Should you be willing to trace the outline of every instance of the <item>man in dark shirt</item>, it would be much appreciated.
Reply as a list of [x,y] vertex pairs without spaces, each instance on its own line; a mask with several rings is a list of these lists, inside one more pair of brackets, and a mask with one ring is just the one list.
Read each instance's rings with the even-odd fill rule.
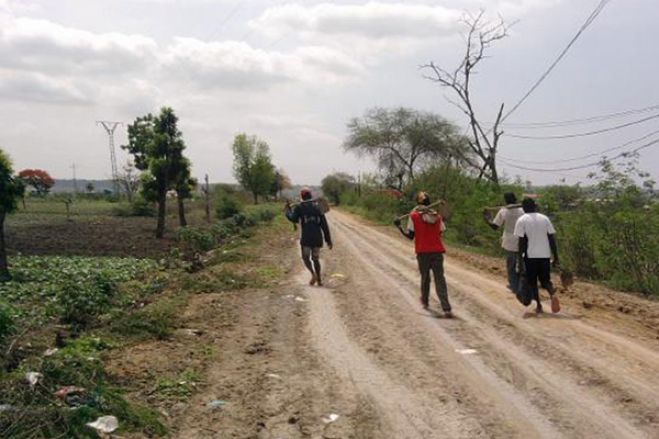
[[302,258],[305,265],[312,275],[310,285],[316,284],[322,287],[321,268],[319,257],[324,240],[330,250],[333,247],[328,224],[326,219],[317,202],[313,201],[311,190],[307,188],[303,188],[300,193],[301,198],[301,202],[293,208],[287,203],[285,214],[288,220],[301,226],[301,239],[300,239]]

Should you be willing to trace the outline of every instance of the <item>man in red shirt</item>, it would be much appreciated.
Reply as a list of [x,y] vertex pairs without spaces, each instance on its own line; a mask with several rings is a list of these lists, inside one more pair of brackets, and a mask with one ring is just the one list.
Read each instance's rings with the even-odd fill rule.
[[420,192],[417,196],[417,205],[410,214],[406,230],[401,229],[401,223],[398,218],[394,223],[405,237],[415,242],[415,248],[421,279],[421,303],[424,309],[428,309],[429,301],[430,284],[431,280],[430,276],[431,270],[434,278],[436,291],[440,302],[446,318],[453,317],[448,297],[447,285],[444,274],[443,263],[443,254],[445,250],[442,240],[442,234],[445,229],[445,225],[440,214],[429,207],[430,203],[430,198],[426,192]]

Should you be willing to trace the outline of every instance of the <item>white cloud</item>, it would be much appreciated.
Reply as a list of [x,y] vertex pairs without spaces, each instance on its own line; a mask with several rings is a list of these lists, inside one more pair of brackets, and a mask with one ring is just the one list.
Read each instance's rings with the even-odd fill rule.
[[90,99],[91,89],[87,86],[82,86],[71,81],[54,78],[38,73],[25,73],[18,75],[8,71],[0,70],[0,96],[9,100],[31,101],[35,102],[59,104],[90,104]]
[[0,31],[0,66],[37,71],[50,74],[91,73],[102,75],[115,75],[142,69],[153,62],[157,46],[153,40],[139,35],[126,35],[118,33],[99,34],[62,26],[48,21],[26,18],[16,18],[8,20]]
[[276,83],[294,81],[310,82],[315,81],[338,82],[348,80],[360,74],[361,68],[359,64],[342,53],[326,47],[305,46],[297,49],[290,53],[285,53],[254,48],[247,43],[234,41],[206,42],[191,38],[176,38],[173,45],[169,47],[163,61],[164,68],[180,77],[194,81],[201,88],[265,88]]
[[325,3],[309,6],[294,4],[273,7],[264,11],[261,16],[251,22],[251,26],[271,36],[276,36],[288,32],[299,32],[314,35],[362,37],[369,39],[416,38],[433,38],[439,35],[447,35],[455,31],[457,22],[461,15],[461,11],[457,9],[449,9],[442,6],[434,6],[419,4],[369,2],[361,5],[340,5],[332,3]]

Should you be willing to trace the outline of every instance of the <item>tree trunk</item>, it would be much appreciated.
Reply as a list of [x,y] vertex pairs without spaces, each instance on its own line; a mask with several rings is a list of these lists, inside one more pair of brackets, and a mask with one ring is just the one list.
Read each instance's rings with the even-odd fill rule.
[[164,237],[165,226],[166,216],[166,203],[167,191],[166,187],[160,187],[158,193],[158,213],[156,234],[156,238],[160,239]]
[[4,229],[4,225],[6,214],[3,210],[0,213],[0,282],[3,282],[11,280],[11,276],[8,269],[7,257],[5,243]]
[[258,204],[258,194],[255,192],[253,192],[254,204]]
[[179,223],[181,227],[186,227],[187,225],[187,221],[185,215],[185,209],[184,200],[183,198],[180,194],[177,196],[178,206]]

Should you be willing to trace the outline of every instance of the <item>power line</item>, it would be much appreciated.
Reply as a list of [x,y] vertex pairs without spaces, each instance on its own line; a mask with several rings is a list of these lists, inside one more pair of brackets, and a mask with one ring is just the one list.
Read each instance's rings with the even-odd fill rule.
[[530,140],[554,140],[572,138],[590,136],[600,134],[617,130],[636,125],[659,118],[659,114],[656,114],[642,119],[611,127],[580,133],[576,133],[563,135],[545,136],[532,136],[509,134],[504,134],[509,137]]
[[[536,172],[548,172],[569,171],[581,169],[585,169],[590,167],[597,166],[601,163],[599,161],[577,166],[562,168],[532,168],[521,166],[516,165],[509,163],[505,160],[502,160],[506,165],[513,168],[518,169]],[[644,149],[648,148],[657,144],[659,144],[659,139],[656,139],[646,144],[636,148],[629,151],[622,152],[618,154],[610,159],[612,161],[622,158],[627,157],[631,154],[634,154]]]
[[518,109],[549,75],[564,57],[579,38],[585,31],[595,20],[611,0],[601,0],[600,2],[594,10],[582,25],[578,31],[559,55],[550,65],[549,67],[515,105],[502,117],[501,122],[505,121],[508,117]]
[[579,118],[568,120],[540,122],[516,123],[508,123],[504,125],[509,128],[528,129],[552,128],[585,124],[600,122],[612,119],[631,115],[644,113],[659,109],[659,104],[654,105],[638,109],[634,109],[607,114],[583,118]]
[[245,2],[242,0],[238,0],[234,6],[216,26],[217,26],[212,32],[205,40],[209,40],[216,37],[219,31],[221,31],[223,26],[231,20],[244,5]]
[[655,130],[639,138],[634,139],[623,144],[585,155],[570,158],[546,161],[535,161],[521,160],[504,156],[500,154],[496,156],[505,160],[512,161],[519,163],[534,164],[546,164],[563,163],[582,160],[596,156],[600,156],[605,153],[621,149],[635,143],[639,142],[659,133],[659,130]]

